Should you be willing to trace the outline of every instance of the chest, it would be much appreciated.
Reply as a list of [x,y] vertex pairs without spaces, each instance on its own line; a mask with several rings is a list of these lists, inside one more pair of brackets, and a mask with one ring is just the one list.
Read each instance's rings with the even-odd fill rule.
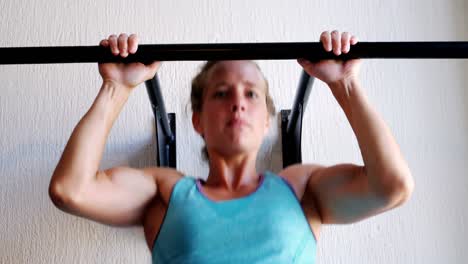
[[[291,229],[286,227],[291,224],[288,219],[283,216],[288,216],[287,208],[280,211],[272,210],[269,206],[277,204],[281,202],[280,200],[276,201],[270,199],[262,202],[267,206],[261,206],[249,207],[249,205],[238,203],[227,202],[228,206],[223,206],[222,214],[214,208],[209,209],[205,209],[202,216],[195,211],[182,211],[176,220],[172,219],[172,225],[177,226],[184,227],[184,230],[178,235],[191,234],[191,243],[187,244],[187,250],[190,250],[191,245],[201,243],[212,236],[217,233],[224,234],[229,230],[243,230],[241,240],[253,239],[261,234],[266,239],[269,234],[282,235],[286,236],[290,235]],[[154,199],[148,208],[144,221],[144,229],[146,241],[150,251],[153,249],[155,239],[160,235],[161,227],[167,215],[168,204],[172,189],[175,183],[166,190],[161,190],[160,195]],[[242,193],[229,195],[216,193],[209,190],[204,190],[207,198],[216,201],[231,200],[238,199],[251,194],[253,190],[247,190]],[[312,208],[303,208],[303,205],[296,203],[302,210],[305,216],[306,223],[312,230],[316,215]],[[262,216],[263,224],[254,226],[252,225],[253,221],[258,223],[260,219],[253,219],[253,217]],[[239,234],[232,233],[228,240],[232,241],[238,238]],[[200,228],[201,225],[211,229],[209,232]],[[217,223],[216,227],[212,225],[213,221]],[[182,241],[188,241],[187,239],[180,237]],[[246,230],[246,228],[252,228],[252,230]],[[248,235],[253,236],[248,239]]]

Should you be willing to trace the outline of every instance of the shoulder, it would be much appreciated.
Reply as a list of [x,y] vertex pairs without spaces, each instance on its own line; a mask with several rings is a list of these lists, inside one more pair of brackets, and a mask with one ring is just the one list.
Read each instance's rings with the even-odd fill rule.
[[303,210],[312,231],[317,242],[319,238],[322,223],[321,216],[315,201],[315,193],[310,192],[311,188],[307,188],[311,178],[322,168],[326,167],[321,165],[315,164],[297,164],[287,167],[278,173],[278,175],[288,181],[294,190]]
[[148,167],[143,169],[142,169],[145,175],[146,175],[153,178],[157,184],[166,183],[164,182],[170,181],[177,180],[185,176],[184,175],[183,173],[173,168],[163,167]]
[[177,170],[172,168],[162,167],[150,167],[143,169],[144,173],[153,179],[157,187],[157,192],[159,197],[161,197],[163,201],[167,203],[171,194],[173,188],[178,181],[184,178],[188,177],[183,173]]
[[296,164],[287,167],[280,171],[277,175],[283,178],[291,185],[295,192],[299,200],[302,200],[308,184],[309,180],[315,172],[324,167],[324,166],[317,164]]

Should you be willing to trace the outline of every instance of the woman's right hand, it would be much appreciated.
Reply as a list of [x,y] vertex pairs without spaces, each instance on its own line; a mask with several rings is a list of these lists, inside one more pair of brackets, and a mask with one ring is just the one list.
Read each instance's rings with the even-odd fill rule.
[[[147,65],[138,62],[126,64],[122,63],[99,63],[99,71],[104,82],[113,82],[123,86],[131,90],[146,80],[153,78],[161,64],[161,61],[156,61],[151,64]],[[103,39],[100,43],[101,46],[108,47],[115,56],[119,55],[124,58],[131,54],[136,53],[138,48],[138,37],[134,34],[127,36],[128,35],[123,33],[118,36],[114,35],[110,35],[108,39]]]

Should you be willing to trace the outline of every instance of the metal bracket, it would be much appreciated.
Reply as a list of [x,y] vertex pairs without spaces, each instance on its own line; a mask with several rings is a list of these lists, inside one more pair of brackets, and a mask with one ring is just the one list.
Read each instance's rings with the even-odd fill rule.
[[175,113],[166,114],[164,102],[160,88],[158,77],[156,75],[151,79],[146,81],[145,83],[153,112],[155,117],[157,153],[157,167],[167,167],[176,168],[176,136],[175,117]]
[[314,80],[315,79],[304,71],[302,72],[298,88],[293,105],[292,110],[281,110],[281,120],[282,142],[282,146],[283,168],[284,168],[290,165],[302,162],[301,143],[302,121],[303,116],[309,95],[311,91]]

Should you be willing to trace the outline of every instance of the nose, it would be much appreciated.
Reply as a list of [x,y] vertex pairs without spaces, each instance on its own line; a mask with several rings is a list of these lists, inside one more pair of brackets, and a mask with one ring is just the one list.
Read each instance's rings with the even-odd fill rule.
[[231,101],[231,110],[233,113],[241,111],[240,112],[246,111],[245,110],[245,105],[246,103],[242,93],[237,91],[238,92],[235,92]]
[[234,104],[233,106],[232,104],[232,112],[234,112],[234,113],[239,111],[243,111],[241,112],[245,111],[245,107],[242,105],[238,104]]

